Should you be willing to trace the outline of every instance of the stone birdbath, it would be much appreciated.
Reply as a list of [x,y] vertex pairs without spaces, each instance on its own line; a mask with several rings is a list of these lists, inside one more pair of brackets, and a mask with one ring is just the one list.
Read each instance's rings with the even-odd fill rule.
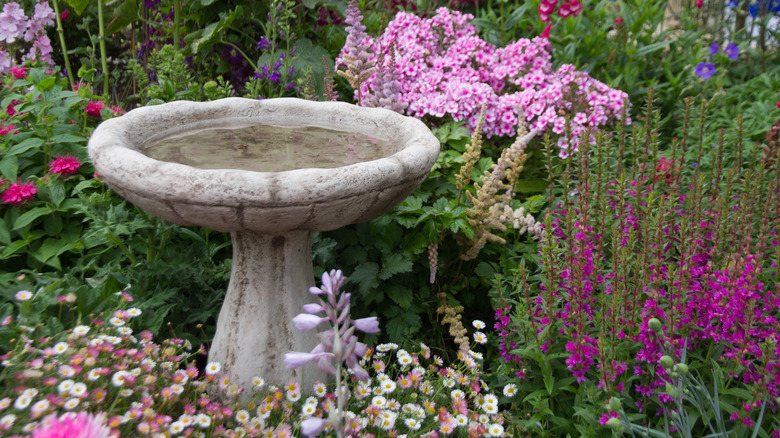
[[309,387],[324,376],[317,370],[286,369],[283,359],[287,351],[310,351],[318,342],[315,333],[297,331],[291,320],[310,299],[308,288],[314,284],[311,250],[311,234],[377,218],[402,201],[421,184],[439,155],[439,143],[422,122],[387,110],[361,107],[339,102],[314,102],[290,98],[260,100],[229,98],[206,103],[176,102],[136,109],[99,125],[88,142],[88,152],[97,172],[112,189],[129,201],[161,218],[183,225],[202,226],[232,234],[233,256],[231,277],[208,359],[219,363],[232,382],[249,389],[254,375],[279,385],[294,377]]

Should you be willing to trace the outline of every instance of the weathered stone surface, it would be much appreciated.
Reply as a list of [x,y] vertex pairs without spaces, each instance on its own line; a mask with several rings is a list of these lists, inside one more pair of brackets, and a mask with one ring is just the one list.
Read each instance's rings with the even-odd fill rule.
[[[280,384],[292,377],[301,378],[301,370],[286,370],[282,357],[288,351],[309,351],[317,342],[314,333],[300,333],[290,321],[311,298],[306,289],[313,284],[311,257],[311,232],[335,229],[348,224],[370,220],[383,214],[403,200],[424,180],[439,154],[439,142],[420,121],[384,109],[364,108],[337,102],[313,102],[289,98],[258,101],[238,98],[229,98],[207,103],[176,102],[133,110],[121,117],[104,122],[95,130],[88,144],[88,151],[97,172],[119,194],[140,207],[167,220],[184,225],[197,225],[232,233],[234,259],[230,285],[221,312],[209,359],[220,362],[235,383],[249,388],[252,376],[258,375],[273,383]],[[391,141],[390,149],[384,158],[330,169],[310,168],[276,172],[256,172],[237,169],[203,169],[152,159],[142,153],[143,149],[171,136],[205,129],[243,127],[254,124],[318,127],[358,133]],[[322,376],[316,369],[307,367],[302,380],[306,388]],[[339,154],[341,145],[333,144],[333,154]]]

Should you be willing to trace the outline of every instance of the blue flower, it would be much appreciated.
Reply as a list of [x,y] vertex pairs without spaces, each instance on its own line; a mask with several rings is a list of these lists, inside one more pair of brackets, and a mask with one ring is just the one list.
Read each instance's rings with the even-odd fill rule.
[[715,65],[709,62],[700,62],[695,69],[695,74],[700,77],[704,79],[708,79],[714,75],[716,70]]
[[730,42],[724,50],[730,60],[736,60],[740,51],[737,45],[733,42]]
[[262,38],[257,42],[257,50],[261,50],[263,51],[267,50],[271,48],[271,41],[264,37],[260,37]]
[[713,42],[710,48],[710,52],[709,53],[710,55],[714,55],[717,53],[719,46],[717,42]]

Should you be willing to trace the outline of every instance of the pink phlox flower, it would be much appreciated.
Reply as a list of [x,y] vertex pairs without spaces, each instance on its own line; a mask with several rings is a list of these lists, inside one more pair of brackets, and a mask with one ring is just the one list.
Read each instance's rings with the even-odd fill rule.
[[92,414],[84,412],[76,413],[65,413],[59,418],[54,414],[49,415],[42,420],[40,425],[32,431],[31,438],[108,438],[112,430],[105,423],[105,414]]
[[82,164],[78,159],[70,155],[62,155],[54,158],[49,164],[49,171],[53,174],[59,174],[63,176],[70,175],[76,173]]
[[20,181],[12,184],[1,194],[2,203],[10,204],[16,206],[21,205],[32,199],[38,190],[33,182],[27,182],[23,183]]
[[17,38],[21,37],[26,26],[27,18],[24,12],[18,3],[14,2],[9,2],[4,5],[2,12],[0,12],[0,40],[10,44],[14,42]]

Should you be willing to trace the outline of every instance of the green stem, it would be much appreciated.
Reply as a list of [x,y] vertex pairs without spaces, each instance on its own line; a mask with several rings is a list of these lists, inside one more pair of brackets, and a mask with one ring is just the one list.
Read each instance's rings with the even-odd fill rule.
[[109,75],[105,42],[105,30],[103,12],[103,0],[97,0],[99,32],[99,41],[101,56],[101,63],[103,71],[103,99],[107,100],[109,93]]
[[66,43],[64,35],[64,31],[62,26],[58,4],[57,0],[53,0],[53,5],[57,27],[56,29],[59,36],[60,44],[62,49],[64,60],[65,65],[68,76],[69,82],[72,90],[75,84],[73,75],[69,61],[68,56],[68,52],[66,47]]
[[178,51],[180,48],[180,37],[179,32],[180,22],[181,8],[179,0],[174,0],[174,25],[173,32],[174,48]]

